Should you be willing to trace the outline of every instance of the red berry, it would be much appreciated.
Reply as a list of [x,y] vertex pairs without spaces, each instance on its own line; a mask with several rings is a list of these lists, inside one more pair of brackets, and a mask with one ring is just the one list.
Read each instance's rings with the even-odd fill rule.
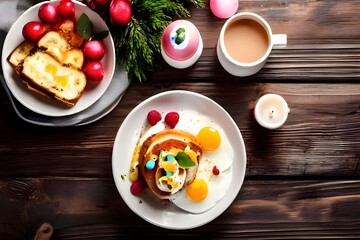
[[86,75],[87,79],[95,83],[99,83],[103,78],[104,74],[104,70],[102,65],[101,62],[97,61],[91,61],[93,62],[89,62],[84,66],[83,70],[85,75]]
[[166,114],[165,119],[165,123],[169,125],[171,128],[175,128],[175,127],[177,124],[179,120],[179,114],[176,112],[170,112]]
[[142,181],[140,180],[136,180],[133,182],[132,183],[130,187],[130,191],[133,195],[138,196],[142,193],[144,187]]
[[57,8],[58,15],[60,15],[62,17],[67,19],[72,18],[75,16],[75,4],[70,0],[61,0],[58,5]]
[[128,24],[130,22],[132,14],[132,10],[130,1],[128,0],[112,0],[110,6],[109,10],[111,22],[116,24],[124,26]]
[[148,114],[147,116],[147,120],[149,124],[153,126],[157,124],[161,119],[161,114],[156,110],[151,110]]
[[212,170],[212,171],[214,175],[219,175],[220,173],[220,171],[215,165]]
[[83,51],[83,52],[85,56],[88,60],[97,61],[99,61],[104,57],[105,53],[105,48],[101,40],[94,40],[92,41],[88,41],[84,44]]
[[24,26],[22,30],[22,34],[25,40],[32,42],[38,42],[42,36],[45,30],[42,24],[38,22],[32,21],[31,21],[24,25]]
[[39,8],[38,13],[38,18],[42,21],[40,22],[47,23],[55,23],[57,20],[58,19],[57,14],[57,10],[55,6],[49,3],[45,3]]

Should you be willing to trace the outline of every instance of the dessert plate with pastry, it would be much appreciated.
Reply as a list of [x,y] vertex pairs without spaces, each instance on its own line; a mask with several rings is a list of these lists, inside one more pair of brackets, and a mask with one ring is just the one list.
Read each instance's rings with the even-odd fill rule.
[[[50,9],[60,9],[56,7],[63,1],[52,1],[50,2],[42,2],[28,9],[14,22],[5,39],[2,54],[2,68],[7,87],[16,100],[31,111],[45,116],[60,117],[76,114],[88,108],[101,98],[106,91],[113,78],[116,63],[114,45],[111,35],[106,24],[100,16],[85,5],[77,1],[73,1],[73,12],[57,13],[57,18],[53,21],[50,15],[40,15],[41,9],[45,4]],[[105,32],[110,33],[99,40],[104,49],[101,58],[89,57],[84,50],[85,43],[92,40],[88,35]],[[95,62],[100,70],[96,72],[93,66],[88,66],[90,62]],[[83,23],[78,25],[79,21]]]
[[194,92],[179,90],[161,92],[149,98],[141,103],[130,112],[121,125],[115,138],[112,156],[112,167],[115,184],[121,196],[130,209],[147,221],[157,226],[170,229],[188,229],[198,227],[208,223],[224,212],[231,204],[240,190],[245,176],[246,162],[246,156],[245,145],[239,129],[229,114],[218,104],[210,98]]

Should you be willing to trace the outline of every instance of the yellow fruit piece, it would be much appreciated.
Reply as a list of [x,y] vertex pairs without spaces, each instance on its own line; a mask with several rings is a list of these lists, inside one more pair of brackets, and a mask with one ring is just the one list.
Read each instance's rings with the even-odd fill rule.
[[170,172],[174,173],[176,171],[176,167],[175,162],[162,162],[161,165],[162,169],[163,167],[166,172]]
[[184,151],[192,161],[196,164],[197,164],[197,153],[190,149],[185,149]]

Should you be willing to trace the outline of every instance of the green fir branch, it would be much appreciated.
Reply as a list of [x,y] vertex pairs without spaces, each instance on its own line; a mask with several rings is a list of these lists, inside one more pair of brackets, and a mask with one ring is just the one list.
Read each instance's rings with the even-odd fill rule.
[[[184,2],[189,2],[199,7],[205,6],[203,0],[188,0],[184,1],[170,0],[133,0],[131,4],[133,13],[132,19],[126,27],[113,26],[109,27],[113,37],[116,50],[117,59],[120,64],[125,62],[125,68],[130,79],[136,78],[141,82],[145,81],[151,72],[158,68],[161,55],[161,39],[163,31],[174,18],[183,18],[190,17],[190,11],[185,7]],[[105,20],[108,16],[103,17]]]
[[206,5],[206,1],[204,0],[187,0],[183,1],[194,5],[199,8],[204,8]]

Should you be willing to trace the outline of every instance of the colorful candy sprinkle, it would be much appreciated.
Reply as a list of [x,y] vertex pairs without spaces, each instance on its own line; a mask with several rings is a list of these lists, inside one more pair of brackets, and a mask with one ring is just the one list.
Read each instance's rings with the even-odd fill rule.
[[154,169],[155,165],[155,161],[151,160],[148,160],[145,166],[147,170],[151,170]]
[[166,161],[175,161],[175,157],[171,154],[168,154],[166,157]]

